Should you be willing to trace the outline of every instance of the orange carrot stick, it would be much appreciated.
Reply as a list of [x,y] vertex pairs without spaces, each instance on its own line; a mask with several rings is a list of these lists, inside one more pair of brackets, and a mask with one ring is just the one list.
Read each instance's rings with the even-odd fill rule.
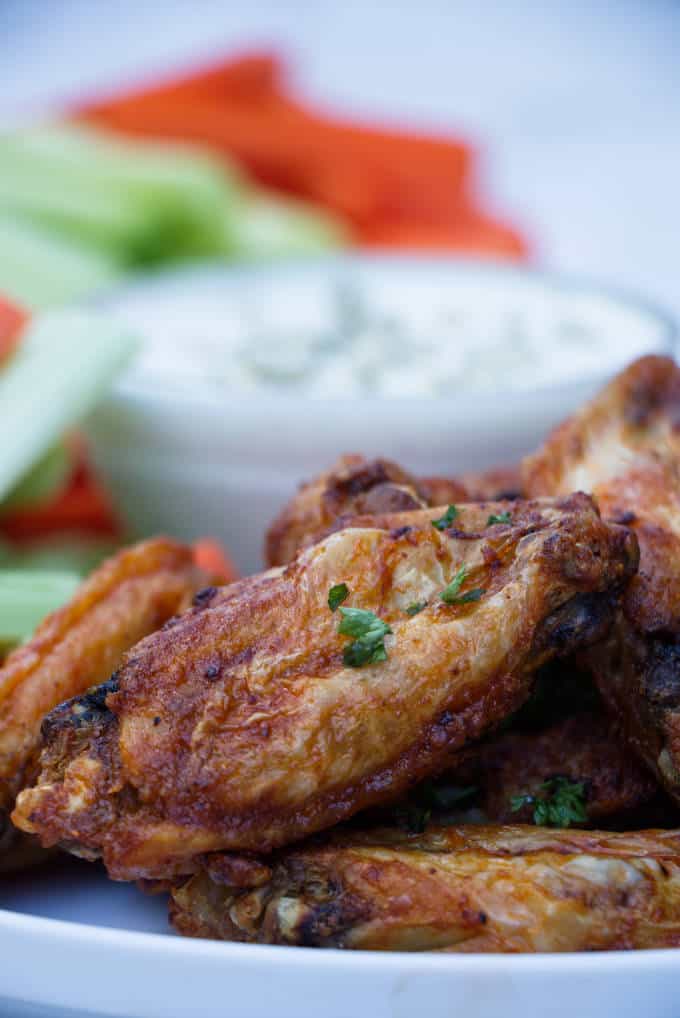
[[137,89],[86,105],[73,111],[96,115],[114,111],[135,110],[161,102],[170,104],[182,100],[193,100],[228,99],[247,102],[257,101],[274,92],[278,85],[282,68],[279,60],[274,54],[267,52],[256,52],[217,62],[201,70],[185,73],[142,89]]
[[28,319],[29,314],[0,295],[0,366],[15,349],[19,342],[22,330]]
[[403,136],[385,134],[372,137],[370,130],[342,128],[311,115],[294,104],[279,98],[258,103],[163,101],[87,114],[88,121],[138,136],[191,141],[237,160],[263,185],[324,205],[358,225],[381,215],[438,219],[455,217],[469,165],[469,153],[464,146],[454,143],[431,144]]
[[518,259],[526,258],[528,253],[527,244],[518,232],[511,227],[476,213],[467,213],[457,223],[438,226],[426,223],[377,222],[359,232],[358,239],[361,246],[378,249],[404,248],[437,251],[445,251]]
[[28,540],[59,533],[71,532],[116,537],[122,536],[122,528],[108,496],[83,457],[79,457],[71,478],[65,489],[42,505],[10,511],[0,519],[0,535],[14,541]]
[[207,537],[195,541],[193,547],[194,560],[197,566],[212,577],[214,581],[223,585],[238,579],[238,572],[219,541]]

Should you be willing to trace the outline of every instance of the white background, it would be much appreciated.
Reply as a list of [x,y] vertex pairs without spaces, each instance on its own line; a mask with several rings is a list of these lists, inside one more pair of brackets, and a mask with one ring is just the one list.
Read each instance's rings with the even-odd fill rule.
[[564,2],[369,2],[321,3],[285,0],[222,3],[206,0],[0,0],[0,120],[7,122],[75,97],[251,45],[275,44],[291,55],[299,90],[339,110],[459,131],[480,145],[486,199],[526,229],[538,261],[633,288],[680,312],[680,4],[671,0]]

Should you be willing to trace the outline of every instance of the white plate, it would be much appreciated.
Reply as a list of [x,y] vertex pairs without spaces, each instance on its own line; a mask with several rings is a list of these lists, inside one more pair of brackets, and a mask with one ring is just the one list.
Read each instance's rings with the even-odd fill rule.
[[[680,1011],[680,955],[673,951],[545,956],[472,956],[350,952],[228,944],[180,939],[168,930],[165,899],[144,897],[134,886],[110,883],[98,867],[67,860],[0,881],[0,1015],[12,1017],[85,1014],[129,1018],[425,1018],[516,1018],[534,1015],[544,1018],[676,1018]],[[100,413],[95,431],[101,458],[122,497],[132,498],[144,521],[182,533],[216,531],[241,555],[241,565],[253,565],[264,524],[297,480],[346,449],[396,455],[415,468],[450,471],[488,464],[520,453],[538,441],[541,431],[581,399],[601,379],[587,378],[575,386],[528,393],[420,402],[333,403],[332,426],[321,430],[319,409],[288,401],[284,409],[178,397],[122,386]],[[359,260],[365,271],[395,272],[405,279],[412,272],[471,272],[488,279],[501,270],[436,263]],[[237,287],[238,274],[214,271],[207,277],[176,276],[150,283],[162,303],[164,286]],[[505,278],[526,284],[526,274],[504,269]],[[331,272],[331,265],[297,272]]]
[[67,862],[0,883],[0,962],[0,1015],[10,1018],[76,1018],[81,1014],[125,1018],[417,1018],[604,1018],[678,1018],[680,994],[680,955],[677,951],[523,956],[471,956],[357,952],[243,945],[184,939],[167,934],[165,901],[144,896],[132,886],[110,883],[94,865]]

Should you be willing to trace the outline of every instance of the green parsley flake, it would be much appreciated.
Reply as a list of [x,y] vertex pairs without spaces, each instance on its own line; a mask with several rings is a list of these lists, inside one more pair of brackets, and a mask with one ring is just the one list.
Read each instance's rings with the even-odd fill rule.
[[452,580],[441,593],[440,598],[443,602],[449,605],[458,605],[478,601],[485,592],[484,588],[475,588],[463,594],[459,593],[467,573],[465,564],[459,568],[459,569]]
[[539,795],[526,794],[511,797],[511,810],[516,813],[526,805],[534,806],[533,819],[535,825],[567,828],[573,823],[583,823],[587,821],[587,813],[585,803],[585,790],[583,782],[574,782],[564,776],[555,776],[542,783],[539,787]]
[[432,526],[439,531],[443,531],[449,528],[458,515],[458,511],[456,505],[449,505],[444,515],[438,519],[432,521]]
[[328,605],[331,612],[335,612],[340,605],[346,600],[350,592],[348,586],[344,583],[340,583],[330,588],[328,595]]
[[415,616],[427,607],[427,601],[422,601],[420,602],[414,602],[409,605],[405,610],[407,615],[411,617]]
[[506,511],[502,513],[497,515],[493,514],[489,515],[487,522],[487,526],[495,524],[511,524],[511,515],[509,511]]
[[357,668],[387,660],[387,654],[384,644],[384,637],[392,632],[390,626],[370,611],[354,608],[339,608],[343,617],[338,629],[339,634],[354,637],[354,641],[346,646],[343,653],[343,662],[349,667]]

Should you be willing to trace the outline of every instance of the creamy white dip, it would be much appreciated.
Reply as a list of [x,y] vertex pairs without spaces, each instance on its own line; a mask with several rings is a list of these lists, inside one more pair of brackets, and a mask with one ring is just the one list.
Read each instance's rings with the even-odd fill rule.
[[108,303],[146,339],[127,381],[166,390],[200,386],[232,395],[284,393],[310,398],[438,396],[454,400],[460,392],[524,391],[581,380],[616,368],[644,352],[666,348],[669,338],[666,323],[643,307],[616,299],[594,289],[579,288],[513,269],[467,268],[449,262],[349,260],[295,268],[186,270],[135,284]]

